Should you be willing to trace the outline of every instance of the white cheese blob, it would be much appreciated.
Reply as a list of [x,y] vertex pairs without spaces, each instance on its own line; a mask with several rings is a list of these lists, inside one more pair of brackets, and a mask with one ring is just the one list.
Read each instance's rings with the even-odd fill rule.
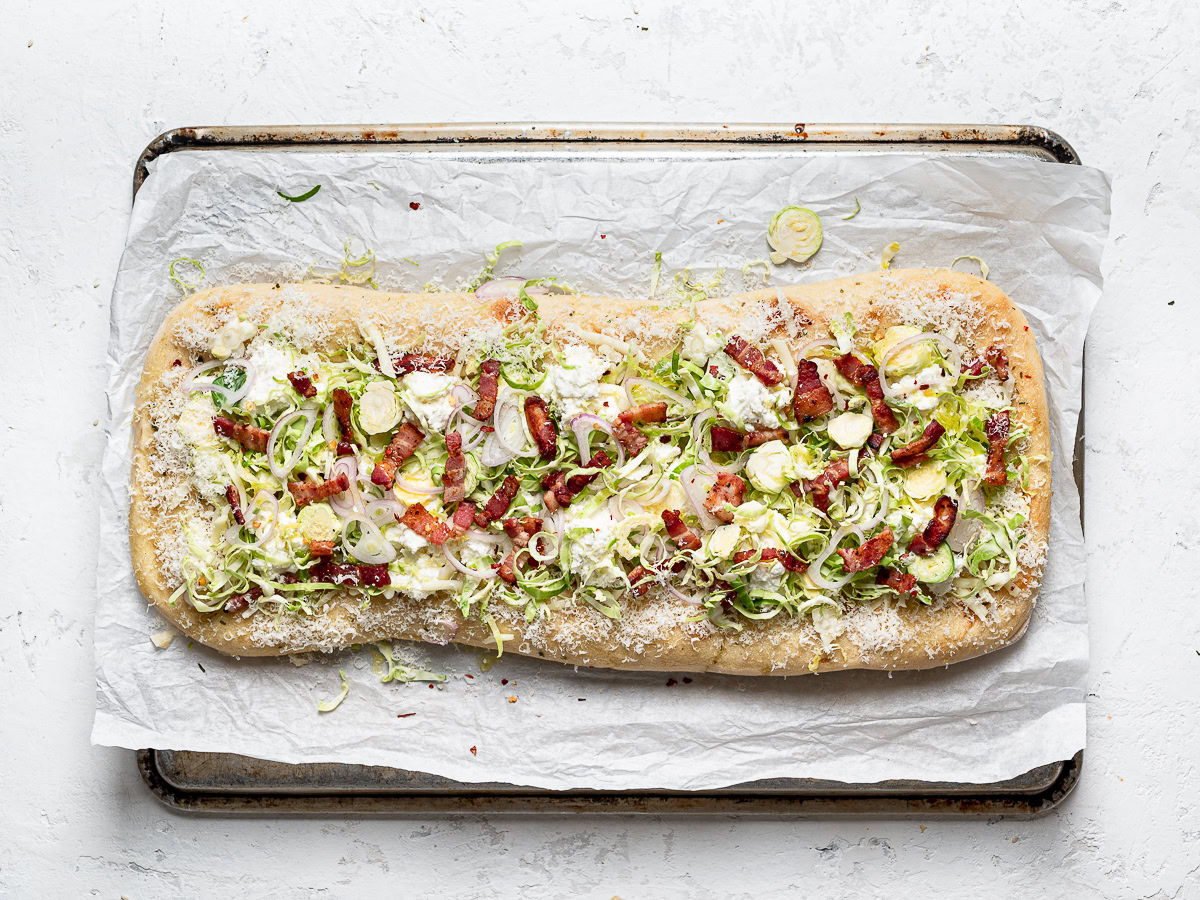
[[776,410],[787,402],[787,390],[770,390],[753,375],[739,373],[729,383],[729,388],[724,402],[717,405],[720,412],[741,428],[772,428],[779,427],[780,423]]
[[176,428],[184,442],[195,448],[214,448],[219,446],[219,441],[213,426],[213,419],[217,412],[209,393],[190,397],[177,422]]
[[398,396],[390,382],[377,381],[369,384],[358,402],[358,417],[360,426],[369,434],[383,434],[389,432],[400,422],[403,412]]
[[585,345],[569,345],[564,348],[562,364],[548,365],[546,377],[539,391],[556,409],[561,420],[566,421],[581,413],[599,414],[600,403],[606,401],[610,404],[617,402],[611,390],[602,398],[600,380],[612,364]]
[[623,583],[623,571],[616,563],[613,548],[618,524],[606,506],[602,505],[582,515],[572,513],[576,508],[572,507],[568,510],[565,527],[570,543],[570,572],[579,577],[581,583],[605,587],[614,587]]
[[900,379],[894,386],[901,396],[921,411],[930,411],[936,408],[941,394],[952,390],[953,384],[957,379],[948,376],[937,363],[926,367],[915,375]]
[[870,435],[873,428],[873,420],[871,416],[853,412],[845,412],[830,420],[828,426],[828,433],[831,439],[843,449],[861,448]]
[[775,494],[781,492],[795,478],[792,453],[781,440],[773,440],[759,446],[752,451],[746,466],[746,473],[753,486],[766,493]]
[[442,553],[427,551],[402,553],[388,566],[392,587],[418,600],[423,600],[436,591],[457,589],[461,584],[461,577],[446,561]]
[[218,331],[210,348],[210,354],[212,358],[221,360],[229,358],[236,350],[240,350],[245,342],[255,336],[258,332],[257,326],[249,322],[234,320],[221,327]]
[[683,338],[681,352],[685,358],[702,366],[706,364],[707,360],[724,347],[725,343],[719,334],[710,333],[703,322],[696,322]]
[[778,591],[780,587],[786,571],[782,563],[778,559],[767,562],[760,562],[751,572],[749,576],[749,585],[751,589],[757,589],[773,591]]
[[254,342],[249,357],[250,363],[255,367],[256,375],[252,388],[241,401],[241,406],[249,412],[270,414],[283,409],[295,395],[286,376],[297,369],[296,357],[293,350],[279,345],[268,339],[264,338]]
[[458,382],[453,376],[437,373],[413,372],[401,378],[401,394],[406,404],[420,423],[429,431],[444,432],[456,408],[451,390]]

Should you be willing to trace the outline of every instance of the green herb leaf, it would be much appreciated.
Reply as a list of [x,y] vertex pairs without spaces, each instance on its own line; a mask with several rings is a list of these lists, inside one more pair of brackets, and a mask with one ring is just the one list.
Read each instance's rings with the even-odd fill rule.
[[[246,369],[242,366],[226,366],[221,375],[214,379],[214,384],[219,385],[232,393],[235,392],[243,386],[246,380]],[[213,405],[219,408],[224,408],[226,401],[220,393],[212,392]]]
[[280,197],[293,203],[299,203],[311,198],[320,190],[322,185],[318,184],[305,192],[297,196],[291,196],[280,191],[276,191]]

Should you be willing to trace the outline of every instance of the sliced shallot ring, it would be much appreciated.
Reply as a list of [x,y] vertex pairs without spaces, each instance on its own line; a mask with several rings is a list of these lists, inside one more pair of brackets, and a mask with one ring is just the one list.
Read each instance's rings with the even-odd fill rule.
[[624,379],[623,386],[631,407],[637,405],[632,394],[632,387],[641,386],[649,390],[654,391],[666,397],[685,408],[690,406],[690,401],[680,393],[665,387],[649,379],[635,376],[631,376]]
[[[268,439],[266,450],[270,471],[280,482],[285,482],[304,452],[317,420],[317,412],[315,408],[308,407],[292,411],[280,418],[272,430]],[[282,463],[277,463],[274,452],[277,441],[291,423],[301,417],[306,418],[306,425],[291,455]]]
[[852,579],[854,573],[848,573],[842,578],[835,581],[829,581],[821,573],[821,565],[835,553],[841,540],[848,534],[855,534],[863,542],[863,532],[856,526],[843,525],[836,530],[831,537],[825,549],[811,561],[807,570],[807,575],[819,588],[833,592],[837,592]]
[[479,579],[487,580],[497,577],[499,573],[497,568],[474,569],[466,565],[453,555],[451,551],[448,543],[442,545],[441,549],[446,560],[455,570],[463,574]]

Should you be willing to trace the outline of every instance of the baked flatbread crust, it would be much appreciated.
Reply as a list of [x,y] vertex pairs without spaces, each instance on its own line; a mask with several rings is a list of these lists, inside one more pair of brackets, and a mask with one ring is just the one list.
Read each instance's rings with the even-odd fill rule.
[[[506,635],[505,651],[578,665],[665,671],[787,675],[841,669],[913,669],[934,667],[975,657],[1015,642],[1027,628],[1044,565],[1051,493],[1049,432],[1041,362],[1025,317],[998,287],[961,272],[916,269],[869,273],[816,284],[766,289],[698,303],[695,316],[715,330],[735,331],[754,341],[780,337],[794,351],[810,340],[829,336],[828,323],[851,311],[859,328],[858,344],[896,323],[956,325],[960,347],[980,353],[993,342],[1006,345],[1014,378],[1013,427],[1027,426],[1031,433],[1022,449],[1031,462],[1028,491],[1011,484],[1005,501],[1029,516],[1019,575],[993,598],[985,622],[960,603],[943,601],[852,610],[842,617],[830,648],[811,623],[784,619],[748,623],[740,634],[715,629],[706,622],[685,623],[695,609],[653,589],[644,598],[623,597],[621,620],[610,620],[586,606],[566,608],[529,625],[517,611],[492,609]],[[192,639],[232,656],[266,656],[329,650],[386,639],[407,639],[495,648],[487,626],[475,619],[463,621],[448,597],[374,599],[368,609],[345,591],[320,615],[277,622],[271,616],[195,612],[184,599],[171,606],[172,568],[183,548],[179,521],[206,507],[155,436],[180,404],[179,374],[194,365],[220,325],[236,315],[289,332],[301,347],[329,350],[360,342],[359,321],[373,320],[393,347],[457,352],[463,333],[512,314],[509,304],[456,293],[403,294],[328,285],[255,284],[214,288],[192,295],[166,317],[148,351],[133,422],[130,533],[132,562],[140,589],[161,614]],[[678,324],[691,317],[688,310],[663,308],[647,301],[553,294],[539,299],[539,315],[550,322],[549,333],[571,341],[582,330],[638,340],[653,359],[678,345]]]

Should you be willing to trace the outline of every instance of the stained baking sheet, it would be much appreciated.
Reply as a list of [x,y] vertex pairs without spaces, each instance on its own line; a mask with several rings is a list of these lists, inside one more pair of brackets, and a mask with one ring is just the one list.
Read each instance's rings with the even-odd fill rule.
[[[578,672],[517,659],[431,694],[375,685],[362,659],[346,714],[316,719],[311,705],[334,690],[331,669],[288,671],[284,663],[229,663],[197,649],[210,680],[185,672],[195,660],[146,655],[148,620],[129,614],[136,605],[116,528],[102,555],[101,573],[124,575],[124,584],[108,584],[98,618],[99,707],[95,736],[100,742],[226,751],[293,761],[339,760],[425,770],[463,782],[498,781],[547,787],[706,789],[763,776],[801,776],[864,782],[900,777],[993,782],[1070,755],[1082,745],[1086,628],[1082,615],[1082,545],[1066,466],[1078,400],[1081,344],[1099,285],[1098,260],[1107,224],[1107,183],[1099,172],[1014,159],[913,158],[880,141],[866,157],[786,142],[690,146],[691,141],[627,146],[621,141],[589,147],[558,139],[544,144],[430,145],[342,152],[175,153],[158,161],[139,199],[114,301],[114,418],[106,467],[109,522],[120,522],[124,469],[118,450],[128,402],[128,366],[174,298],[153,281],[176,255],[204,257],[216,282],[254,270],[285,276],[306,251],[334,258],[347,227],[374,246],[382,259],[418,258],[446,280],[478,268],[472,249],[515,236],[528,238],[521,271],[580,273],[589,288],[634,294],[644,288],[650,252],[668,246],[668,262],[736,266],[762,254],[761,227],[774,208],[801,197],[833,222],[857,194],[868,212],[833,230],[813,269],[776,271],[775,281],[812,280],[870,267],[883,243],[901,240],[906,265],[944,264],[960,253],[982,254],[995,268],[994,278],[1026,308],[1046,350],[1058,456],[1055,555],[1032,631],[1016,648],[939,673],[855,673],[787,681],[701,676],[685,690],[663,691],[664,678],[626,673]],[[332,208],[296,207],[283,213],[259,202],[274,189],[323,179],[335,183]],[[370,181],[396,189],[407,195],[374,209],[354,189]],[[401,203],[418,194],[439,213],[414,228]],[[474,670],[472,653],[443,651],[448,670]],[[522,703],[506,705],[500,678],[522,684]],[[420,709],[398,729],[391,720],[396,703]],[[616,252],[598,259],[596,237],[603,228]],[[718,234],[709,220],[715,208],[729,226]],[[587,715],[569,703],[586,693]],[[484,752],[466,753],[484,735]],[[403,278],[395,265],[383,277]]]

